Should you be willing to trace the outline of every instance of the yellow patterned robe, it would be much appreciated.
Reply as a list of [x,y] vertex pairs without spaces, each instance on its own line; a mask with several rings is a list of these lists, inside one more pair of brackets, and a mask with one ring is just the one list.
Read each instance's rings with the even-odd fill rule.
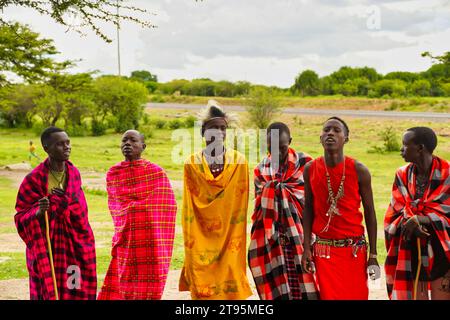
[[182,221],[185,249],[185,255],[184,266],[180,278],[179,291],[191,291],[192,299],[245,299],[252,294],[246,274],[246,242],[247,212],[249,192],[248,179],[248,165],[243,155],[233,150],[226,150],[224,170],[218,177],[214,178],[201,152],[191,155],[185,163],[184,168],[184,185]]

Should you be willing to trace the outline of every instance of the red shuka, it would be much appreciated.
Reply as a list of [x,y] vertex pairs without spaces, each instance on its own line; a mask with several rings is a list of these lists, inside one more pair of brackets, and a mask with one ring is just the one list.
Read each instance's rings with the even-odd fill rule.
[[27,266],[29,272],[30,296],[31,300],[54,300],[55,296],[44,228],[42,228],[36,214],[39,208],[38,201],[47,195],[50,201],[49,215],[50,235],[59,296],[60,300],[95,299],[97,287],[95,246],[93,233],[88,221],[88,213],[86,201],[81,186],[81,180],[79,172],[72,163],[66,161],[67,185],[64,196],[48,195],[48,187],[49,160],[47,159],[25,177],[21,185],[17,196],[15,222],[19,234],[27,246],[26,250]]
[[175,197],[169,180],[164,170],[158,166],[144,159],[130,161],[124,161],[110,168],[106,176],[108,196],[108,204],[115,227],[115,231],[112,241],[112,259],[106,275],[104,283],[98,297],[99,300],[136,300],[161,299],[165,285],[172,255],[175,230],[175,223],[177,207]]

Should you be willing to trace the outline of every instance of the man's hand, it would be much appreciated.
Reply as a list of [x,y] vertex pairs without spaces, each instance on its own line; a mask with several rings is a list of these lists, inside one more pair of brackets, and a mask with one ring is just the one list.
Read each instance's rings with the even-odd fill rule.
[[380,278],[381,276],[381,271],[378,263],[377,258],[369,258],[367,265],[369,266],[367,267],[369,278],[372,280],[376,280]]
[[49,208],[50,204],[48,197],[43,197],[38,201],[39,205],[39,208],[37,212],[36,211],[36,216],[40,219]]
[[403,238],[408,241],[411,240],[412,236],[415,235],[421,238],[425,238],[430,236],[430,234],[425,231],[425,230],[421,228],[417,218],[413,218],[416,216],[412,216],[414,217],[409,218],[403,227]]
[[313,264],[311,250],[306,248],[302,256],[302,268],[308,273],[314,273],[315,271],[314,262]]

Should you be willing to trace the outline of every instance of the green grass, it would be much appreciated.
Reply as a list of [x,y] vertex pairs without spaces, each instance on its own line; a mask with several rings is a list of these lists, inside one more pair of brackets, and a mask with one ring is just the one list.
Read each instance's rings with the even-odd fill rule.
[[[313,108],[320,109],[339,109],[362,110],[390,110],[420,112],[450,112],[450,97],[419,97],[389,98],[348,97],[340,95],[333,95],[331,96],[301,97],[297,96],[289,96],[279,97],[283,107]],[[187,104],[200,104],[205,105],[209,99],[213,99],[224,105],[246,105],[246,97],[235,97],[231,98],[223,97],[211,97],[176,95],[150,95],[149,101],[168,102]]]
[[[398,152],[381,154],[367,152],[373,146],[381,146],[382,142],[378,132],[390,126],[394,127],[400,142],[401,132],[410,127],[420,125],[430,126],[437,132],[439,141],[436,154],[450,160],[450,127],[448,123],[432,123],[413,121],[360,119],[347,118],[350,129],[350,140],[345,149],[346,154],[364,163],[369,169],[372,175],[372,183],[379,230],[383,230],[383,217],[389,202],[395,170],[405,164]],[[72,137],[72,162],[83,172],[88,172],[82,179],[102,177],[108,168],[123,159],[119,149],[120,134],[109,134],[101,137]],[[107,205],[107,200],[105,192],[87,189],[86,196],[89,207],[89,217],[96,239],[97,247],[98,274],[102,274],[106,272],[110,259],[110,249],[113,226]],[[293,138],[292,147],[308,153],[314,157],[322,155],[323,151],[319,141],[322,124],[327,117],[308,116],[296,117],[289,115],[282,115],[277,119],[289,124]],[[38,142],[38,138],[30,131],[19,129],[10,130],[0,129],[0,166],[28,160],[28,140],[33,139],[38,147],[37,151],[41,158],[45,155]],[[143,156],[165,168],[171,180],[182,180],[182,164],[171,163],[171,150],[178,142],[171,141],[171,131],[166,129],[155,130],[153,136],[147,140],[147,148]],[[17,191],[12,180],[0,177],[0,234],[16,233],[13,221],[15,200]],[[7,257],[11,259],[0,264],[0,280],[27,277],[24,253],[0,252],[0,257]],[[184,251],[182,234],[176,234],[171,269],[181,269],[183,262]],[[154,111],[154,116],[170,119],[189,114],[186,110],[161,110]],[[378,238],[379,263],[384,263],[385,252],[383,236]],[[181,226],[181,191],[176,189],[176,197],[178,205],[177,226]],[[253,207],[253,184],[251,183],[248,217],[249,223]],[[241,113],[244,126],[248,124],[245,115]],[[251,163],[249,175],[256,163]],[[33,165],[38,164],[33,160]],[[254,177],[250,176],[250,182]]]

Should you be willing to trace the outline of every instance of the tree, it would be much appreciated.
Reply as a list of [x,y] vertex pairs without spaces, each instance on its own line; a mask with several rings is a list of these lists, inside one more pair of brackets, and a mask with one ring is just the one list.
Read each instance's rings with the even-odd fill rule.
[[394,80],[382,79],[384,80],[377,81],[373,86],[373,90],[371,90],[371,96],[379,97],[388,96],[395,97],[404,96],[406,92],[406,84],[404,81],[400,80]]
[[144,82],[150,81],[153,82],[158,82],[157,76],[152,74],[151,72],[145,70],[141,70],[139,71],[135,71],[131,72],[131,76],[130,78],[138,80]]
[[[62,68],[70,63],[67,61],[59,64],[54,61],[52,57],[58,53],[57,49],[53,44],[53,40],[40,38],[39,34],[34,32],[27,26],[16,23],[0,26],[0,72],[10,72],[20,77],[29,82],[33,82],[44,79],[48,73],[57,68]],[[4,74],[0,74],[0,86],[8,84],[7,79]]]
[[319,78],[316,72],[315,72],[311,70],[305,70],[295,79],[294,90],[295,91],[300,92],[302,96],[308,96],[317,95],[320,91],[320,85]]
[[55,126],[58,120],[63,119],[65,128],[81,126],[84,118],[88,116],[93,105],[92,98],[92,78],[90,73],[69,74],[65,74],[54,73],[41,89],[41,93],[35,101],[37,106],[36,112],[42,119],[45,126],[51,125]]
[[320,93],[324,95],[330,95],[334,94],[333,85],[334,87],[334,80],[330,77],[332,76],[326,76],[321,78],[320,79]]
[[[111,42],[111,39],[104,34],[98,25],[101,23],[112,23],[118,27],[120,21],[129,21],[144,27],[154,27],[150,21],[141,19],[135,16],[138,13],[149,13],[144,9],[126,4],[126,0],[49,0],[45,1],[37,0],[0,0],[0,11],[7,7],[18,6],[32,9],[43,15],[51,17],[55,22],[81,33],[81,28],[86,27],[90,28],[100,37],[107,42]],[[74,16],[79,22],[76,26],[73,22],[70,22]],[[7,25],[11,24],[0,18],[0,24]]]
[[148,92],[145,86],[138,82],[125,79],[121,77],[111,76],[105,76],[95,79],[94,84],[94,100],[97,107],[92,114],[92,118],[98,122],[103,122],[108,115],[113,115],[115,119],[115,128],[116,132],[123,132],[129,129],[137,129],[139,124],[139,120],[142,116],[144,108],[143,104],[147,101],[147,96]]
[[329,76],[333,79],[335,83],[340,84],[344,84],[347,80],[352,79],[359,77],[359,72],[355,69],[351,67],[347,66],[343,66],[337,71],[334,72]]
[[407,83],[411,83],[415,81],[420,79],[420,74],[411,72],[397,71],[393,72],[391,72],[385,75],[384,79],[394,80],[396,79],[401,80]]
[[428,57],[432,59],[432,60],[436,60],[440,63],[448,65],[450,65],[450,51],[448,51],[444,53],[440,56],[433,56],[429,51],[421,53],[422,57]]
[[378,74],[376,70],[374,68],[364,67],[362,68],[356,68],[356,69],[358,72],[358,77],[367,79],[372,83],[382,79],[382,75]]
[[419,79],[421,80],[414,81],[410,86],[410,92],[415,95],[420,96],[428,96],[430,95],[431,85],[429,81],[425,79]]
[[260,89],[253,89],[250,93],[248,97],[248,105],[246,109],[249,114],[249,118],[251,122],[261,129],[266,128],[273,119],[281,110],[281,105],[279,99],[275,98],[271,91],[259,88]]
[[224,97],[232,97],[236,95],[235,92],[235,86],[232,82],[226,81],[220,81],[215,84],[214,94],[215,96]]
[[28,128],[32,128],[32,120],[34,116],[36,106],[35,99],[37,98],[39,90],[39,85],[30,85],[19,84],[3,87],[0,91],[0,112],[1,116],[6,122],[9,127],[16,127],[23,125]]

